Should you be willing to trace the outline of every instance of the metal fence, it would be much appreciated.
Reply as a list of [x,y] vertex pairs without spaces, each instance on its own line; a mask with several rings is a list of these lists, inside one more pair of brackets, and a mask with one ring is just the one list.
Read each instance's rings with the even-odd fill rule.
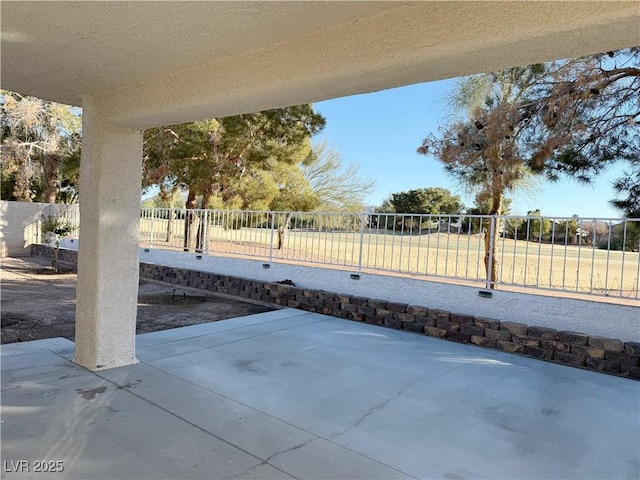
[[[548,217],[342,213],[193,210],[156,208],[141,210],[140,241],[143,246],[174,249],[204,253],[222,253],[254,257],[267,261],[343,266],[361,271],[386,271],[406,274],[452,278],[483,283],[486,288],[494,285],[510,285],[598,295],[639,298],[640,268],[640,219],[616,219]],[[487,243],[490,255],[484,256]]]

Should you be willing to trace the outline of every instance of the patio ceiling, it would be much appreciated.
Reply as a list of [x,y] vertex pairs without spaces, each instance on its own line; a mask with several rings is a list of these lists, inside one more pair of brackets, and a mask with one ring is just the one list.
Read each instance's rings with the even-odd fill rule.
[[213,116],[220,116],[313,101],[531,63],[633,46],[640,43],[640,9],[635,2],[40,2],[4,1],[2,5],[2,88],[79,106],[89,94],[104,106],[105,119],[119,125],[140,128]]

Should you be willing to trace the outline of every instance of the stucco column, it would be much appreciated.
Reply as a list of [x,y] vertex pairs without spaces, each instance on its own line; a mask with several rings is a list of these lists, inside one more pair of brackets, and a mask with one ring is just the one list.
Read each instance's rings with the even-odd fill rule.
[[83,101],[83,130],[79,201],[80,221],[75,344],[75,362],[91,370],[99,370],[137,363],[135,356],[135,338],[139,271],[138,250],[142,161],[142,131],[120,128],[105,123],[101,117],[101,110],[91,97]]

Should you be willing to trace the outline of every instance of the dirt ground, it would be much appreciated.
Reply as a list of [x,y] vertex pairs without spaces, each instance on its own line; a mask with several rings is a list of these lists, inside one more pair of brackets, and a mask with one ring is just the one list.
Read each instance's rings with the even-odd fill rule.
[[[77,276],[72,266],[63,264],[60,275],[52,272],[49,260],[39,257],[1,258],[0,278],[1,282],[1,320],[0,339],[2,344],[56,337],[64,337],[74,341],[75,305]],[[215,321],[269,311],[275,308],[256,302],[250,302],[199,290],[140,280],[138,295],[137,333],[144,333]]]

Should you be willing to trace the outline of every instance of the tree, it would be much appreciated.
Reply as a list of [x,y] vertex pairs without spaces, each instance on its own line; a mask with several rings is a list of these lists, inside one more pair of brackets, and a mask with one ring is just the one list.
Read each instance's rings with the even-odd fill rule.
[[[636,169],[640,164],[640,137],[637,132],[640,116],[637,101],[640,91],[639,47],[621,51],[540,65],[515,68],[462,80],[452,99],[454,105],[466,107],[467,117],[444,128],[440,136],[428,136],[418,149],[419,153],[430,154],[443,163],[446,171],[463,184],[477,189],[477,200],[491,199],[490,215],[498,214],[505,192],[513,191],[531,174],[542,174],[554,181],[566,174],[580,181],[588,181],[613,162],[626,162]],[[619,193],[628,197],[617,200],[616,205],[633,213],[638,204],[636,182],[640,178],[635,177],[615,184]],[[500,228],[499,219],[495,220],[493,240],[485,233],[485,264],[491,284],[495,285],[497,265],[496,255],[490,255],[490,245],[495,247]]]
[[[186,208],[193,211],[199,204],[203,209],[218,198],[226,205],[235,204],[244,209],[249,204],[269,204],[286,190],[272,175],[278,165],[298,165],[310,154],[310,138],[324,127],[325,119],[314,111],[311,105],[300,105],[292,107],[152,129],[145,132],[145,152],[144,185],[158,184],[162,193],[167,194],[180,186],[188,189]],[[202,236],[198,233],[200,218],[196,213],[188,212],[185,223],[185,249],[201,248]]]
[[464,210],[464,206],[461,201],[460,197],[452,194],[449,190],[441,187],[428,187],[425,188],[393,193],[390,198],[390,202],[395,212],[399,213],[420,214],[443,214],[447,215],[460,213]]
[[270,206],[270,210],[277,211],[286,211],[285,217],[279,217],[279,223],[276,230],[277,234],[277,250],[283,249],[286,232],[288,231],[294,211],[310,211],[316,209],[320,204],[320,199],[307,180],[304,176],[303,172],[296,166],[281,164],[273,171],[274,177],[278,179],[278,193],[271,202]]
[[614,181],[613,186],[615,192],[620,198],[611,200],[610,203],[613,207],[620,211],[626,216],[630,218],[640,218],[640,164],[634,173],[630,172],[624,172],[625,176]]
[[2,198],[29,202],[36,200],[55,203],[57,193],[61,187],[60,167],[69,176],[77,175],[78,168],[73,169],[74,161],[73,157],[79,155],[81,122],[79,109],[73,107],[26,96],[3,90],[0,94],[0,106],[1,112],[0,127],[2,131]]
[[555,229],[555,241],[567,244],[574,244],[579,228],[579,216],[574,214],[571,219],[560,221],[557,225]]
[[[476,199],[473,207],[467,209],[467,213],[471,215],[488,215],[491,209],[491,203],[488,199],[484,199],[480,200]],[[500,215],[509,215],[510,213],[512,201],[509,197],[503,197],[500,210],[498,213]]]
[[[480,202],[477,198],[473,207],[468,208],[466,212],[468,216],[463,217],[462,222],[462,228],[464,232],[479,233],[486,227],[487,221],[480,216],[487,216],[491,208],[491,203],[489,199],[484,199]],[[510,198],[504,197],[502,200],[499,215],[509,215],[512,201]],[[506,219],[504,227],[506,231],[506,234],[510,234],[515,229],[517,222],[512,219]]]
[[544,173],[552,180],[557,180],[563,174],[587,183],[613,163],[620,163],[630,167],[631,171],[613,184],[617,197],[610,203],[628,216],[640,216],[640,103],[640,46],[615,52],[609,52],[572,60],[556,62],[549,68],[550,73],[529,101],[519,105],[519,111],[530,118],[526,147],[531,152],[529,164],[533,170]]
[[375,185],[375,181],[361,176],[359,166],[351,163],[345,168],[339,153],[334,149],[327,146],[326,142],[321,142],[313,148],[310,156],[302,165],[302,172],[304,177],[314,193],[318,198],[319,204],[318,208],[323,211],[344,211],[351,212],[364,210],[363,196],[371,192]]
[[[388,213],[411,214],[411,217],[398,217],[394,216],[394,222],[384,221],[388,228],[393,228],[410,229],[416,227],[422,223],[420,217],[414,218],[413,215],[420,215],[437,214],[446,215],[459,214],[464,211],[464,207],[459,196],[453,194],[447,189],[439,187],[426,187],[428,188],[416,189],[393,193],[388,198],[384,200],[382,205],[376,208],[376,211],[380,213]],[[373,225],[377,226],[380,222],[380,217],[373,218]],[[431,228],[431,222],[427,220],[427,226]]]
[[395,209],[392,203],[391,202],[391,196],[390,196],[383,200],[382,205],[375,207],[375,212],[378,213],[395,213]]
[[[443,164],[446,171],[463,185],[476,192],[476,203],[490,205],[488,215],[500,215],[505,193],[515,191],[517,187],[530,173],[527,163],[526,153],[522,146],[525,124],[519,120],[518,105],[525,99],[527,94],[539,78],[545,74],[545,68],[541,64],[528,67],[520,67],[461,80],[453,102],[458,106],[467,106],[466,117],[444,128],[440,137],[432,135],[423,140],[417,152],[427,155],[432,155]],[[497,256],[495,252],[501,229],[500,218],[495,217],[492,228],[485,228],[485,251],[484,262],[490,284],[494,289],[497,278]],[[483,97],[482,107],[479,98]]]
[[79,181],[81,152],[81,132],[76,132],[68,141],[69,148],[67,147],[59,165],[58,176],[58,186],[56,196],[56,203],[73,204],[78,202],[80,185]]
[[177,185],[184,185],[190,190],[186,208],[194,208],[200,195],[201,205],[206,206],[213,196],[220,195],[225,202],[237,194],[238,181],[247,175],[268,171],[278,162],[292,164],[301,162],[309,153],[309,138],[324,127],[325,121],[309,104],[292,107],[152,129],[145,131],[145,155],[144,186],[158,184],[162,190],[169,191]]
[[527,223],[526,227],[528,236],[526,240],[536,241],[540,241],[548,238],[552,228],[551,221],[543,218],[540,209],[535,209],[537,210],[527,212]]

